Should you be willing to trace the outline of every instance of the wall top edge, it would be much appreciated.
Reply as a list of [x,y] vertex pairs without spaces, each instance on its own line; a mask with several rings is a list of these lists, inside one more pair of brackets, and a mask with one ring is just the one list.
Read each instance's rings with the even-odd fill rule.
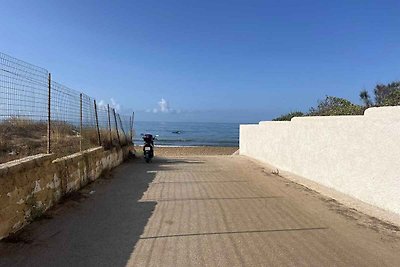
[[250,127],[257,126],[260,124],[240,124],[240,127]]
[[8,175],[21,170],[24,169],[28,169],[43,164],[43,162],[52,160],[56,157],[55,156],[54,154],[38,154],[34,155],[15,160],[0,164],[0,177]]
[[307,121],[318,120],[350,120],[367,118],[370,119],[400,119],[400,106],[386,106],[384,107],[372,107],[365,110],[364,115],[349,115],[327,116],[313,116],[295,117],[290,121],[260,121],[258,125],[266,125],[270,124],[279,125],[287,124],[291,122]]
[[385,119],[390,118],[400,118],[400,106],[388,106],[384,107],[372,107],[365,110],[364,115],[365,116],[369,117]]
[[314,116],[296,117],[292,118],[291,122],[301,121],[310,120],[351,120],[358,119],[362,119],[365,117],[362,115],[344,115],[340,116]]
[[261,121],[260,120],[259,125],[272,124],[276,124],[274,125],[281,124],[288,124],[291,122],[289,121]]
[[95,152],[99,150],[103,151],[103,147],[94,147],[96,148],[92,148],[82,151],[83,152],[78,152],[64,157],[58,158],[52,161],[54,162],[52,163],[56,163],[61,162],[67,160],[71,160],[82,157],[83,155],[88,154]]

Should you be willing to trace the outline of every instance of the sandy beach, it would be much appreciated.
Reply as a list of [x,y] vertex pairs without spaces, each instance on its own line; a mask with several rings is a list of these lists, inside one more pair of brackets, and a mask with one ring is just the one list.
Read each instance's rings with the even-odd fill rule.
[[[219,147],[209,146],[187,147],[182,146],[178,147],[160,147],[156,145],[155,148],[155,156],[165,157],[168,156],[181,156],[200,155],[204,156],[205,155],[231,155],[237,151],[239,147]],[[138,155],[142,155],[142,146],[135,146],[135,149]]]

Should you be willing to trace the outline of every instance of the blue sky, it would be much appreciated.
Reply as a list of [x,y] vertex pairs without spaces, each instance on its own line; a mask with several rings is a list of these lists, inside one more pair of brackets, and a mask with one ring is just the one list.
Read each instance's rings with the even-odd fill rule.
[[400,79],[400,1],[216,1],[84,1],[37,1],[0,0],[2,14],[0,26],[0,51],[48,69],[56,80],[76,90],[81,90],[99,100],[110,102],[112,98],[125,111],[136,110],[136,120],[200,121],[253,122],[270,119],[282,113],[294,110],[306,110],[326,95],[333,95],[347,98],[359,104],[358,93],[362,88],[372,89],[376,83],[385,83]]

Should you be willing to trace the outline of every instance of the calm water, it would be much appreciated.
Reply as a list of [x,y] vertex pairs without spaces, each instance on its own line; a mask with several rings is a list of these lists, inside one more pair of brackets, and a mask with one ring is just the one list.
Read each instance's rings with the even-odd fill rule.
[[142,144],[143,142],[140,135],[142,133],[150,133],[154,135],[159,135],[155,143],[156,145],[171,146],[238,146],[239,142],[239,124],[235,123],[197,123],[175,122],[135,122],[135,129],[136,135],[134,139],[135,144]]

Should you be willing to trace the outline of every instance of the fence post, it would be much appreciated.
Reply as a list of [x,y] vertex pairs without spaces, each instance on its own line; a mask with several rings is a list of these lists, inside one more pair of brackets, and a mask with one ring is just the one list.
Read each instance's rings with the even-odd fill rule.
[[109,136],[110,140],[110,144],[111,146],[113,145],[112,142],[113,144],[112,135],[111,122],[110,113],[110,109],[109,104],[107,104],[108,120]]
[[115,122],[116,127],[116,131],[119,144],[121,146],[120,136],[119,133],[117,121],[115,110],[114,108],[113,110],[113,114]]
[[117,113],[120,124],[121,129],[124,136],[124,142],[126,145],[127,141],[127,136],[123,126],[123,124],[119,113],[118,115]]
[[132,112],[132,114],[131,119],[132,117],[131,124],[128,126],[130,126],[131,136],[131,142],[133,145],[133,120],[135,117],[135,112]]
[[80,93],[80,151],[82,151],[83,132],[83,95],[84,94]]
[[98,139],[99,146],[103,145],[102,144],[101,141],[101,137],[99,127],[98,116],[97,107],[96,100],[94,100],[94,106],[95,114],[96,124]]
[[133,143],[132,142],[132,132],[131,128],[132,122],[132,116],[130,116],[129,119],[129,133],[130,139],[129,144]]
[[133,112],[132,111],[132,116],[131,131],[131,140],[132,144],[134,144],[133,139],[133,131],[134,121],[134,117],[135,113]]
[[50,154],[51,152],[51,73],[49,73],[48,76],[48,116],[47,121],[48,119],[47,128],[47,154]]

